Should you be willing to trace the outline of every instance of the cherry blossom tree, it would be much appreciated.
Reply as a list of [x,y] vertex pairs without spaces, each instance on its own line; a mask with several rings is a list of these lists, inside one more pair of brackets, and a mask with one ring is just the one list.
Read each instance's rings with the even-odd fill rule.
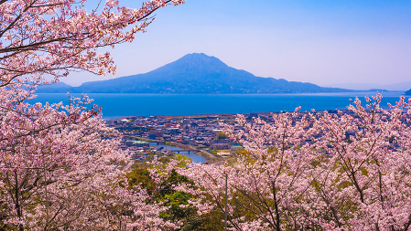
[[225,180],[227,176],[228,196],[228,218],[231,228],[237,230],[282,230],[288,228],[301,228],[315,220],[298,212],[302,196],[310,189],[308,180],[305,176],[305,172],[311,168],[310,160],[316,156],[316,152],[312,150],[311,144],[307,142],[315,131],[311,127],[310,116],[294,113],[273,114],[273,123],[269,123],[257,118],[250,124],[242,114],[237,117],[237,122],[241,129],[237,129],[233,126],[226,125],[226,132],[229,136],[238,140],[241,145],[245,147],[247,153],[236,157],[235,163],[216,166],[212,165],[196,165],[187,169],[181,169],[179,172],[194,181],[198,188],[194,189],[184,187],[180,189],[198,196],[198,200],[192,202],[197,206],[201,212],[206,213],[215,208],[225,212]]
[[411,223],[410,167],[411,155],[410,101],[406,102],[404,96],[394,105],[389,105],[391,110],[386,110],[379,107],[382,97],[380,93],[374,97],[365,99],[367,103],[366,107],[361,106],[361,101],[357,98],[349,108],[350,114],[341,112],[333,115],[325,113],[316,121],[317,125],[323,132],[323,136],[316,141],[317,148],[325,151],[330,157],[318,162],[318,164],[307,177],[311,179],[312,184],[315,188],[315,194],[307,195],[309,200],[315,197],[318,203],[312,203],[309,209],[312,215],[317,215],[337,229],[382,230],[409,230]]
[[0,224],[3,229],[20,230],[157,230],[173,229],[177,226],[159,218],[158,214],[166,208],[151,200],[147,192],[137,185],[131,191],[126,187],[127,181],[125,175],[131,165],[127,153],[118,149],[119,140],[117,132],[107,127],[101,117],[100,109],[86,96],[78,99],[72,98],[69,105],[57,104],[31,104],[27,101],[35,98],[35,91],[38,86],[57,82],[62,77],[66,77],[70,72],[83,70],[97,74],[115,73],[115,66],[109,52],[100,53],[99,48],[110,47],[127,42],[132,42],[137,32],[144,32],[153,19],[153,13],[158,9],[171,4],[176,5],[182,4],[185,0],[153,0],[144,3],[140,9],[132,9],[119,6],[119,1],[111,0],[91,11],[87,11],[84,7],[85,0],[78,1],[72,0],[0,0],[0,199]]
[[[389,105],[390,109],[386,110],[380,107],[382,94],[370,98],[366,97],[367,105],[361,107],[361,101],[357,98],[347,111],[334,113],[322,112],[272,114],[272,122],[266,122],[258,118],[249,123],[241,114],[237,117],[238,127],[226,125],[226,133],[245,147],[246,152],[224,165],[194,165],[188,168],[180,168],[178,172],[192,180],[197,187],[180,186],[180,190],[196,196],[190,203],[198,208],[199,213],[207,213],[216,209],[228,214],[229,229],[236,230],[408,230],[411,224],[410,193],[411,131],[410,124],[411,104],[401,97],[396,105]],[[228,193],[228,209],[224,206],[225,198],[226,176]]]

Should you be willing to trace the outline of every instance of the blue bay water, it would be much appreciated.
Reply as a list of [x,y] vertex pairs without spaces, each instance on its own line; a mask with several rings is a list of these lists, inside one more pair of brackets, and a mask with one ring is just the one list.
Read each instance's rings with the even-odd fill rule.
[[[350,92],[348,93],[326,93],[304,94],[112,94],[92,93],[87,95],[94,100],[94,103],[103,107],[103,119],[111,119],[132,116],[185,115],[208,114],[237,113],[293,111],[296,107],[301,106],[301,110],[305,111],[313,109],[318,110],[324,110],[345,109],[351,103],[350,99],[354,100],[357,95],[365,104],[364,95],[372,96],[376,94],[375,92]],[[37,98],[30,102],[44,102],[57,103],[61,101],[66,104],[69,102],[67,94],[61,93],[39,93]],[[403,92],[383,92],[382,107],[387,107],[387,102],[393,104],[398,101]],[[78,97],[82,94],[72,94],[72,96]]]

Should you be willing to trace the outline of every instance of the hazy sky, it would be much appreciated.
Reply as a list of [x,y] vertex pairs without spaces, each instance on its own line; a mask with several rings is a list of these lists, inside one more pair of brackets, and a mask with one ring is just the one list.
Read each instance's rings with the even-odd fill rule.
[[[113,78],[147,72],[177,59],[188,53],[198,52],[217,57],[230,66],[248,71],[257,76],[279,78],[296,81],[310,82],[321,85],[350,82],[357,83],[379,83],[384,84],[411,81],[411,0],[344,0],[338,1],[324,0],[187,0],[186,4],[176,7],[172,6],[159,10],[153,24],[149,26],[147,33],[137,35],[135,42],[121,45],[110,51],[114,56],[118,69],[117,75],[97,76],[84,73],[74,73],[63,81],[74,86],[86,81]],[[139,7],[143,1],[129,0],[120,0],[120,4],[131,7]]]

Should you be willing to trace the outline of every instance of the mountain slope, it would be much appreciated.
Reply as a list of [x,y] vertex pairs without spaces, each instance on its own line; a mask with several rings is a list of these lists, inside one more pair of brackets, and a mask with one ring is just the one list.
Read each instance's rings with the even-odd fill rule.
[[193,53],[195,54],[189,54],[173,62],[147,73],[102,81],[87,82],[76,88],[71,89],[75,92],[94,93],[302,93],[333,92],[348,91],[348,90],[333,88],[324,88],[310,83],[290,82],[283,79],[265,78],[257,77],[250,73],[243,70],[239,70],[228,66],[217,58],[208,56],[204,54]]
[[42,93],[51,93],[60,92],[64,93],[68,92],[72,92],[74,91],[73,87],[62,82],[58,82],[50,85],[41,86],[39,87],[38,88],[37,92]]
[[406,90],[405,95],[411,95],[411,89],[407,91]]

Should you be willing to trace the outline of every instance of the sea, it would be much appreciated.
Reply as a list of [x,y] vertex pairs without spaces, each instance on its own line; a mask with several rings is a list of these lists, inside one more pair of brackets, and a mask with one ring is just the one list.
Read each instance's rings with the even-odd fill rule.
[[[377,92],[345,92],[343,93],[318,93],[296,94],[153,94],[91,93],[87,95],[94,100],[94,104],[102,107],[103,119],[107,120],[132,116],[186,115],[218,114],[231,113],[248,113],[294,111],[296,107],[301,106],[301,111],[309,111],[314,108],[316,111],[325,110],[346,109],[353,101],[357,97],[365,104],[364,96],[375,96]],[[38,93],[37,98],[30,101],[32,103],[36,102],[47,103],[57,103],[62,101],[65,105],[69,103],[69,98],[67,94],[61,93]],[[382,92],[383,98],[381,105],[384,108],[388,108],[387,103],[395,104],[404,92],[390,91],[388,92]],[[70,94],[74,97],[80,97],[82,94]]]

